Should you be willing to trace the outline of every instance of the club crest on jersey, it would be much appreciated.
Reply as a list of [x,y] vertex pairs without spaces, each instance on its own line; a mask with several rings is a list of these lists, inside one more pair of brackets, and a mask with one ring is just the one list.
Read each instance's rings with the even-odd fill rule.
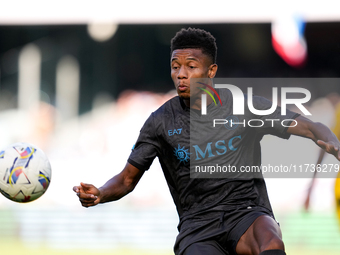
[[174,154],[180,162],[188,162],[190,158],[190,152],[189,154],[188,149],[185,149],[185,146],[181,147],[178,143],[178,148],[175,148],[174,153]]

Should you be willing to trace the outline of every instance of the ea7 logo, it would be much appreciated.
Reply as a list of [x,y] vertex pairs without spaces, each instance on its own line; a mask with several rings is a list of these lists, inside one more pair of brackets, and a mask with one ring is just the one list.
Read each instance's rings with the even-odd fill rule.
[[[281,115],[286,115],[287,104],[294,104],[298,108],[299,108],[304,115],[312,115],[302,104],[308,102],[311,98],[311,94],[309,90],[303,88],[293,87],[281,87]],[[234,85],[228,84],[215,84],[214,87],[216,88],[223,89],[221,88],[229,89],[232,95],[233,99],[233,115],[244,115],[244,102],[245,98],[243,93],[241,89]],[[277,109],[278,103],[278,88],[273,86],[272,91],[272,105],[270,109],[260,110],[254,108],[252,96],[247,96],[247,104],[249,109],[253,114],[260,115],[268,115],[273,113]],[[201,94],[201,114],[206,116],[207,112],[207,103],[206,94]],[[299,93],[305,96],[302,98],[287,98],[287,93]],[[252,87],[248,87],[247,90],[248,95],[252,95],[253,93]]]
[[180,135],[182,130],[182,128],[177,129],[169,130],[168,131],[168,135],[171,136],[176,135]]

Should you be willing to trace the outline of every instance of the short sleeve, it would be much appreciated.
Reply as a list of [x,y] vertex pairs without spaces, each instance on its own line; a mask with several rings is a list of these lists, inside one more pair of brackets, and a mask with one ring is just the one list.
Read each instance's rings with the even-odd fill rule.
[[[255,126],[256,125],[261,127],[256,128],[257,132],[263,134],[270,134],[286,139],[290,138],[290,134],[286,132],[288,128],[291,124],[300,114],[291,111],[287,109],[284,116],[281,111],[281,107],[277,106],[277,107],[273,113],[266,115],[261,115],[253,114],[252,118]],[[253,96],[253,105],[255,109],[260,110],[266,110],[272,107],[273,102],[263,97]],[[259,120],[257,124],[255,120]]]
[[141,130],[138,138],[136,143],[133,148],[128,160],[128,162],[137,168],[141,170],[148,170],[150,167],[154,159],[158,155],[159,147],[159,143],[157,138],[156,131],[154,125],[154,119],[152,113],[144,124]]

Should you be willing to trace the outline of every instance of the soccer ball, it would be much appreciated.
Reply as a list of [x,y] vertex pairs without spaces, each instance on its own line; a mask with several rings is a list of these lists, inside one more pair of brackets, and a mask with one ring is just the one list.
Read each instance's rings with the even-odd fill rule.
[[20,143],[15,143],[0,151],[0,191],[4,196],[13,201],[25,203],[35,200],[44,194],[50,184],[51,176],[51,167],[48,159],[42,150],[31,144],[22,142]]

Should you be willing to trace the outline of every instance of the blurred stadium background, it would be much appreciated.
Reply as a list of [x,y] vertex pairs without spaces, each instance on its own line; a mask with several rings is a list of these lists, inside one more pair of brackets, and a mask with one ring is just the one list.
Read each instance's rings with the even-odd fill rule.
[[[170,76],[169,62],[170,40],[180,28],[190,26],[206,29],[216,37],[218,46],[218,77],[329,78],[330,84],[309,87],[313,100],[308,106],[315,120],[331,126],[334,110],[326,96],[333,92],[340,93],[340,85],[337,79],[340,75],[340,14],[335,6],[336,1],[326,1],[316,4],[305,1],[287,1],[281,6],[274,6],[271,1],[248,1],[233,3],[217,1],[211,11],[202,10],[206,3],[198,1],[194,6],[186,2],[173,6],[168,3],[161,9],[161,3],[150,1],[137,2],[132,0],[113,4],[106,1],[96,1],[97,5],[75,1],[60,1],[56,4],[39,1],[3,3],[0,14],[0,148],[18,141],[30,142],[43,149],[50,159],[52,167],[52,182],[46,194],[37,201],[27,204],[17,204],[0,195],[0,253],[23,254],[109,254],[171,254],[177,231],[178,218],[157,159],[132,193],[120,201],[87,209],[81,207],[71,187],[82,181],[99,186],[122,169],[144,121],[160,105],[175,94]],[[303,202],[310,180],[301,178],[275,179],[269,178],[267,182],[269,194],[275,214],[281,225],[288,254],[340,254],[340,230],[336,217],[333,191],[334,179],[318,179],[312,198],[310,213],[303,212]],[[290,20],[298,14],[305,26],[299,34],[305,39],[307,56],[301,66],[291,65],[272,48],[273,25],[281,17]],[[294,137],[288,142],[272,137],[263,139],[263,163],[300,156],[301,163],[316,163],[318,148],[309,141]],[[332,157],[326,157],[325,162],[336,163]],[[288,25],[286,38],[291,34]]]

